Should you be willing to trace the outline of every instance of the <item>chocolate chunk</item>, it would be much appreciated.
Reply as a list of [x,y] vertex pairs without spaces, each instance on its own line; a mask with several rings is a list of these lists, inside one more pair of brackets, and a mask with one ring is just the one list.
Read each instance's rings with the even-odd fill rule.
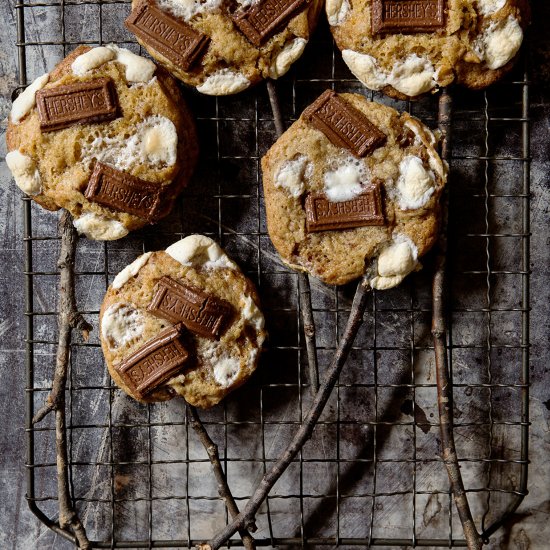
[[312,193],[307,196],[305,201],[306,219],[306,229],[308,233],[332,230],[341,230],[366,226],[381,226],[385,224],[379,184],[375,184],[373,187],[366,189],[364,193],[350,200],[339,202],[330,202],[324,193]]
[[371,21],[373,33],[416,33],[429,32],[443,28],[445,24],[445,0],[373,0]]
[[210,41],[209,37],[197,31],[183,21],[171,15],[167,15],[155,5],[147,0],[143,0],[131,12],[125,23],[126,27],[145,43],[153,48],[174,64],[186,71],[204,54]]
[[85,197],[90,200],[113,209],[138,216],[150,222],[156,221],[162,212],[161,193],[161,187],[150,183],[124,172],[118,170],[100,162],[96,162],[95,166],[85,193]]
[[333,144],[350,149],[355,156],[364,157],[385,143],[387,138],[377,127],[373,125],[363,113],[354,107],[348,102],[340,97],[333,90],[327,90],[311,105],[303,113],[304,118],[316,128],[322,131]]
[[188,358],[188,353],[183,346],[180,340],[182,324],[163,329],[155,338],[148,341],[141,347],[114,367],[130,390],[137,399],[141,399],[168,379],[179,372]]
[[253,5],[242,11],[236,12],[232,17],[233,21],[239,29],[252,44],[259,47],[275,34],[277,30],[284,26],[296,13],[300,11],[307,5],[310,0],[263,0]]
[[232,306],[226,301],[210,296],[199,290],[187,286],[165,275],[159,280],[156,292],[148,309],[153,314],[173,322],[181,322],[191,331],[201,336],[213,339],[219,339],[227,327],[232,316]]
[[99,78],[93,80],[43,89],[36,93],[36,99],[41,130],[47,132],[66,128],[73,125],[111,121],[117,117],[118,111],[116,90],[110,78]]

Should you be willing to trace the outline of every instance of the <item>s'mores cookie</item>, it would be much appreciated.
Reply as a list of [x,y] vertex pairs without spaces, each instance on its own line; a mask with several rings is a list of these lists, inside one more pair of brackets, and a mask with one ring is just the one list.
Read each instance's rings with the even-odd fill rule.
[[77,230],[91,239],[112,240],[123,237],[131,231],[158,220],[169,212],[177,196],[190,178],[198,153],[197,140],[194,123],[173,78],[151,61],[113,45],[95,48],[79,47],[66,58],[50,73],[37,78],[13,103],[7,133],[8,154],[6,160],[17,185],[48,211],[64,208],[72,214]]
[[414,98],[455,82],[473,89],[484,88],[500,78],[511,69],[520,47],[530,16],[528,0],[326,0],[326,10],[332,33],[346,63],[354,75],[369,88],[400,99]]
[[339,94],[327,89],[277,141],[262,159],[262,168],[268,231],[274,245],[285,263],[295,269],[307,272],[329,284],[344,284],[367,273],[373,288],[386,289],[398,285],[406,275],[420,268],[419,260],[434,244],[438,231],[440,207],[439,199],[447,179],[447,167],[436,152],[437,138],[423,123],[406,113],[399,113],[390,107],[369,101],[357,94]]
[[265,337],[264,318],[259,308],[259,299],[255,288],[238,267],[212,239],[201,235],[191,235],[162,251],[143,254],[117,275],[107,292],[100,311],[100,338],[108,369],[114,381],[128,394],[142,402],[162,401],[181,394],[189,404],[205,408],[213,406],[248,379],[257,367],[259,355]]
[[322,5],[320,0],[132,0],[132,12],[126,21],[127,28],[135,34],[140,44],[158,61],[180,80],[207,95],[226,95],[238,93],[265,78],[278,78],[284,75],[303,52],[317,21]]

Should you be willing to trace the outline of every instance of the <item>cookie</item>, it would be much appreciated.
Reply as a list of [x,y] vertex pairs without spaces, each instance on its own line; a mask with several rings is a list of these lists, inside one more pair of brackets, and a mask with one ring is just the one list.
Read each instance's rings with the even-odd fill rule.
[[135,34],[140,44],[157,60],[179,79],[204,94],[218,96],[238,93],[266,78],[276,79],[285,74],[303,52],[318,18],[323,3],[319,0],[132,0],[132,12],[126,21],[127,28]]
[[398,285],[406,275],[420,268],[419,260],[436,241],[440,209],[439,199],[447,179],[447,167],[436,152],[437,138],[424,124],[407,113],[400,114],[390,107],[369,101],[357,94],[339,94],[327,89],[277,141],[262,159],[263,183],[269,235],[282,260],[292,268],[307,272],[328,284],[337,285],[344,284],[368,273],[372,288],[385,289]]
[[263,315],[259,308],[259,299],[255,288],[238,267],[212,239],[201,235],[190,235],[162,251],[143,254],[117,275],[107,292],[100,311],[100,339],[108,369],[114,381],[128,394],[142,402],[164,401],[181,394],[189,404],[204,408],[213,406],[248,379],[256,369],[261,348],[266,335]]
[[17,185],[48,211],[64,208],[72,214],[75,226],[80,233],[97,240],[114,240],[125,236],[131,231],[157,221],[169,212],[177,196],[191,176],[198,154],[195,126],[174,79],[151,61],[115,45],[93,48],[79,47],[60,63],[53,71],[38,78],[15,100],[10,114],[7,135],[8,154],[6,160]]
[[326,10],[332,33],[345,62],[353,74],[371,90],[381,91],[398,99],[412,98],[435,91],[454,82],[473,89],[485,88],[500,78],[511,69],[521,45],[524,32],[530,17],[528,0],[326,0]]

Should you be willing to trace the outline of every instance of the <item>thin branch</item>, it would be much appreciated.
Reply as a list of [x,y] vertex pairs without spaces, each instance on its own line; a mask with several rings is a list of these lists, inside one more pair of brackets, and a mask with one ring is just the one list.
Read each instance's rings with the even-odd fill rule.
[[[218,484],[218,492],[220,497],[225,504],[232,518],[236,518],[239,514],[239,510],[228,485],[226,477],[222,467],[217,446],[209,435],[197,412],[196,408],[186,402],[187,409],[190,419],[190,424],[201,442],[209,457],[216,480]],[[243,542],[245,550],[255,550],[256,546],[255,542],[249,531],[255,532],[257,529],[253,517],[244,528],[239,529],[239,533]]]
[[217,550],[240,528],[245,525],[253,518],[274,485],[284,472],[297,454],[311,436],[318,420],[330,396],[350,351],[358,331],[363,321],[366,303],[370,288],[367,277],[363,277],[357,288],[345,331],[322,383],[315,397],[312,405],[298,431],[285,451],[264,476],[244,510],[222,531],[215,536],[210,542],[199,545],[199,550]]
[[[315,395],[319,387],[319,378],[318,371],[317,352],[315,344],[315,326],[312,308],[310,284],[308,275],[304,273],[298,273],[299,296],[300,310],[301,314],[308,361],[308,376],[312,395]],[[280,137],[284,131],[284,122],[279,103],[274,81],[268,78],[267,83],[267,88],[274,119],[277,137]]]
[[[443,201],[443,221],[440,235],[436,268],[432,284],[433,302],[432,331],[435,353],[441,445],[443,450],[443,460],[447,470],[453,495],[469,550],[478,550],[482,548],[483,544],[481,537],[477,531],[465,491],[457,455],[453,431],[452,386],[448,367],[446,341],[447,330],[446,323],[446,306],[445,302],[446,286],[447,219],[448,213],[448,191]],[[443,134],[441,153],[442,158],[448,162],[450,158],[452,98],[445,89],[440,97],[439,106],[439,127]]]
[[87,537],[86,532],[73,505],[69,485],[65,403],[65,390],[70,354],[71,335],[72,329],[80,329],[86,340],[92,328],[78,312],[76,306],[74,265],[78,236],[72,222],[70,214],[64,210],[60,221],[61,247],[58,265],[60,273],[60,297],[58,319],[58,329],[59,335],[55,370],[52,391],[45,404],[37,413],[33,419],[33,423],[40,422],[50,411],[55,411],[56,443],[56,455],[58,486],[59,524],[62,529],[70,528],[78,540],[79,548],[87,550],[92,547]]

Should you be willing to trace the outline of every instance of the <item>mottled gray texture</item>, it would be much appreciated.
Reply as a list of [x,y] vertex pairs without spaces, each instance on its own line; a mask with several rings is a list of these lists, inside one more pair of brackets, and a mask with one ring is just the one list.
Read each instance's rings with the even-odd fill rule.
[[[204,415],[207,420],[253,421],[251,425],[209,426],[212,437],[222,444],[226,434],[228,459],[261,457],[259,401],[262,392],[265,425],[265,453],[269,459],[278,455],[300,417],[296,364],[296,279],[282,268],[266,237],[261,204],[257,197],[257,157],[272,143],[274,133],[264,89],[217,101],[187,93],[196,112],[203,118],[218,116],[222,121],[199,120],[203,160],[181,208],[158,228],[106,246],[84,240],[79,244],[78,270],[99,273],[108,254],[110,279],[137,255],[144,242],[148,250],[167,246],[177,234],[201,231],[218,235],[218,216],[224,229],[222,243],[254,277],[258,260],[262,267],[261,296],[269,313],[270,349],[255,380],[221,407]],[[0,433],[2,496],[0,507],[0,547],[19,549],[70,548],[29,513],[25,500],[23,256],[21,196],[2,161],[0,175],[3,283],[2,287],[0,412],[5,420]],[[547,80],[533,86],[532,245],[532,308],[531,492],[508,530],[496,533],[489,549],[546,549],[550,531],[550,467],[548,462],[550,421],[549,352],[549,155],[550,131]],[[353,421],[374,420],[372,351],[354,350],[341,379],[339,408],[334,395],[311,442],[304,448],[303,492],[312,496],[334,492],[337,472],[341,494],[359,494],[373,491],[372,469],[359,459],[371,459],[372,425],[353,425]],[[401,289],[377,296],[377,327],[368,316],[358,340],[364,347],[372,346],[376,327],[377,384],[403,384],[411,380],[409,342],[415,342],[415,382],[434,383],[431,352],[417,348],[429,343],[427,272],[407,281]],[[377,428],[378,459],[411,458],[415,442],[417,451],[416,487],[420,491],[446,490],[447,481],[440,463],[433,461],[437,450],[436,421],[435,392],[431,387],[416,389],[416,427]],[[155,496],[184,496],[187,481],[189,495],[215,497],[216,491],[207,463],[193,462],[187,472],[184,464],[154,466],[151,485]],[[479,193],[484,164],[455,164],[453,181],[454,214],[463,212],[468,228],[458,233],[483,231],[482,206],[467,193]],[[3,136],[12,92],[17,81],[13,1],[0,3],[2,51],[0,55],[0,105]],[[350,288],[337,293],[319,284],[312,285],[319,346],[330,349],[335,343],[335,325],[341,330],[346,316],[332,311],[349,304]],[[374,536],[411,537],[411,496],[377,498],[374,508]],[[185,425],[151,427],[152,460],[178,458],[205,458],[194,442],[187,446]],[[419,495],[416,501],[417,537],[446,537],[448,501],[445,496]],[[184,500],[155,501],[153,538],[187,538],[188,528]],[[72,421],[73,425],[105,424],[109,401],[108,390],[73,391]],[[108,461],[110,453],[108,431],[102,428],[73,429],[73,458],[85,462]],[[368,537],[371,498],[351,498],[340,500],[340,537]],[[335,536],[335,498],[304,499],[304,524],[306,535]],[[79,347],[74,350],[72,383],[87,387],[106,384],[107,378],[97,348]],[[411,422],[411,391],[405,388],[380,387],[377,406],[379,420]],[[146,428],[114,428],[113,451],[117,461],[147,460],[148,452]],[[27,41],[59,40],[61,27],[58,8],[27,9]],[[453,352],[455,380],[467,383],[486,382],[486,350],[467,348]],[[109,467],[75,467],[76,497],[110,498]],[[144,502],[116,505],[117,537],[147,537],[147,508]],[[298,499],[271,499],[270,508],[275,536],[299,536],[300,510]],[[70,41],[97,40],[97,27],[84,23],[98,19],[98,5],[66,8],[66,36]],[[205,537],[224,520],[222,504],[214,500],[191,500],[192,538]],[[487,394],[483,389],[460,388],[455,393],[457,421],[464,423],[486,419]],[[120,466],[115,469],[116,498],[147,497],[147,467]],[[376,490],[409,491],[414,475],[410,463],[380,462]],[[228,470],[235,497],[246,497],[261,476],[261,462],[230,460]],[[456,154],[481,154],[482,123],[463,114],[456,122]],[[454,342],[466,345],[485,343],[484,314],[455,313]],[[279,84],[285,116],[292,117],[292,91],[296,92],[298,112],[325,87],[293,82],[291,74]],[[455,276],[453,290],[454,308],[469,308],[485,298],[483,279]],[[79,276],[79,306],[84,311],[97,311],[106,285],[100,275]],[[547,28],[550,6],[536,1],[533,34],[535,64],[550,50]],[[51,68],[63,55],[62,47],[27,47],[29,79]],[[460,456],[482,456],[487,446],[486,432],[465,426],[456,430]],[[109,503],[84,506],[84,520],[95,538],[108,537],[110,522]],[[147,420],[147,410],[114,391],[112,405],[112,419],[121,423]],[[293,72],[301,78],[332,78],[329,54],[317,61],[313,47]],[[458,238],[455,265],[482,270],[484,244]],[[103,40],[129,38],[120,23],[128,5],[103,6]],[[55,276],[35,278],[35,311],[50,311],[58,301]],[[492,282],[494,305],[518,306],[518,278],[496,277]],[[503,199],[491,223],[491,231],[520,229],[517,202]],[[47,387],[51,378],[54,348],[51,344],[36,344],[36,387]],[[494,313],[493,340],[504,344],[518,338],[517,315]],[[494,430],[492,447],[499,456],[517,457],[517,431],[503,427]],[[505,350],[495,358],[495,381],[517,382],[517,353]],[[58,245],[54,240],[34,242],[35,269],[54,271]],[[501,243],[492,251],[493,269],[518,269],[518,247]],[[494,418],[517,420],[517,396],[494,393]],[[152,422],[181,422],[185,408],[175,402],[150,408]],[[518,167],[497,168],[491,179],[501,191],[517,193]],[[518,152],[517,126],[508,132],[496,129],[491,144],[495,152]],[[54,236],[56,216],[33,207],[33,234]],[[35,458],[48,463],[54,459],[51,432],[37,432]],[[488,471],[478,463],[463,464],[466,487],[474,488],[484,484]],[[276,485],[273,495],[298,494],[298,463]],[[35,339],[55,341],[55,319],[42,315],[35,320]],[[52,467],[37,471],[37,495],[56,494]],[[480,113],[481,95],[456,92],[458,106],[463,109],[471,103]],[[496,486],[514,486],[514,470],[493,471]],[[420,116],[434,116],[434,101],[429,99],[413,107]],[[258,518],[260,536],[268,535],[265,507]],[[336,78],[350,78],[337,53]],[[324,25],[317,39],[319,47],[331,47]],[[475,516],[483,512],[484,500],[473,499]],[[337,466],[322,460],[335,458],[356,460]],[[47,501],[42,508],[55,517],[55,504]],[[321,364],[326,364],[331,350],[320,352]],[[306,409],[309,397],[306,389],[302,393],[302,409]],[[399,312],[413,301],[414,313]],[[340,447],[334,444],[339,417]],[[339,83],[340,89],[353,89],[353,82]],[[40,405],[46,393],[38,393],[35,404]],[[461,531],[453,514],[454,534]],[[534,75],[550,73],[535,66]],[[254,120],[257,103],[261,120]],[[6,145],[0,139],[1,157]]]

